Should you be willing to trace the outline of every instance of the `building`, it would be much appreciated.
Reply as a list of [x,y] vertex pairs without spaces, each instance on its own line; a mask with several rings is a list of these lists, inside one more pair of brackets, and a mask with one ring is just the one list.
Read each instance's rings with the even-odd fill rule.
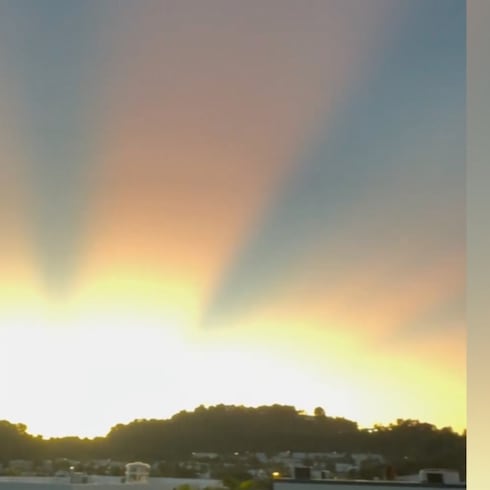
[[273,479],[273,490],[395,490],[408,489],[413,490],[417,489],[430,490],[455,489],[466,490],[466,483],[461,482],[457,471],[442,469],[425,469],[420,471],[416,478],[411,481],[383,480],[359,480],[337,479],[312,479],[312,475],[308,468],[300,468],[295,473],[295,478],[285,479]]

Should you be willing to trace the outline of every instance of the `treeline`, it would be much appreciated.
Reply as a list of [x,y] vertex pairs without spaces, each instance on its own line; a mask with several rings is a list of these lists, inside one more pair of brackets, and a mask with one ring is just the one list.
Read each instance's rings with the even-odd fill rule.
[[464,477],[466,470],[466,434],[457,434],[450,427],[438,428],[434,425],[414,420],[400,420],[387,426],[379,425],[369,430],[359,429],[357,423],[343,418],[327,416],[322,408],[315,409],[315,416],[307,416],[292,406],[277,405],[254,408],[219,405],[207,408],[200,406],[192,412],[183,411],[166,420],[139,419],[127,424],[119,424],[113,427],[106,436],[92,439],[69,437],[45,439],[30,435],[25,425],[0,421],[0,462],[5,463],[14,459],[40,461],[48,459],[65,458],[80,461],[108,458],[121,461],[141,460],[149,462],[163,461],[178,461],[192,458],[192,452],[213,452],[222,455],[247,452],[251,453],[262,452],[271,455],[284,451],[366,453],[382,454],[401,474],[416,471],[423,467],[446,467],[458,469]]

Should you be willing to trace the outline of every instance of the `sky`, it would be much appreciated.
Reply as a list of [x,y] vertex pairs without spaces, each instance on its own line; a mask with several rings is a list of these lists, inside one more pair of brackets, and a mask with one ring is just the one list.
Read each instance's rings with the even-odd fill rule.
[[466,426],[465,212],[465,140],[466,6],[464,0],[253,0],[246,2],[218,0],[160,0],[81,2],[74,0],[0,0],[0,369],[3,385],[0,395],[0,419],[25,423],[32,434],[95,436],[106,434],[113,425],[139,418],[166,418],[181,410],[222,403],[252,406],[275,403],[290,404],[309,412],[321,405],[328,415],[347,417],[365,427],[409,417],[462,431]]

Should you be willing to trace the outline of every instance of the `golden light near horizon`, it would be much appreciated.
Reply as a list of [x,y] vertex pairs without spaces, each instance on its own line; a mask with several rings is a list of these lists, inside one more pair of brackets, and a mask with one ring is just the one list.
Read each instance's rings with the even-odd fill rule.
[[[216,332],[204,336],[199,329],[187,329],[175,319],[158,312],[143,318],[137,310],[119,308],[112,311],[98,311],[83,315],[64,315],[59,324],[39,325],[35,328],[17,326],[4,333],[4,347],[12,354],[2,357],[2,369],[16,372],[15,386],[8,386],[7,391],[23,402],[25,414],[16,420],[23,421],[37,400],[43,400],[29,426],[30,431],[48,436],[68,435],[74,426],[76,435],[91,437],[104,434],[117,422],[129,422],[137,412],[139,417],[166,418],[183,409],[191,410],[199,405],[230,404],[257,406],[276,403],[279,399],[311,413],[317,405],[325,406],[328,415],[348,417],[366,428],[381,420],[394,420],[394,416],[435,420],[461,431],[465,426],[464,419],[454,424],[454,413],[462,399],[458,379],[450,380],[429,365],[412,365],[410,359],[382,354],[383,362],[374,354],[367,354],[359,343],[337,335],[318,335],[313,325],[270,325],[248,322],[245,329],[238,324],[237,331]],[[418,408],[421,397],[432,402],[434,413]],[[77,426],[69,419],[65,428],[61,422],[67,414],[83,422]],[[455,402],[448,408],[446,400],[452,396]],[[18,356],[18,345],[22,345],[22,357]],[[400,385],[405,393],[400,398]],[[8,400],[3,409],[9,410]],[[115,411],[120,415],[114,420]],[[363,407],[362,415],[357,409]]]

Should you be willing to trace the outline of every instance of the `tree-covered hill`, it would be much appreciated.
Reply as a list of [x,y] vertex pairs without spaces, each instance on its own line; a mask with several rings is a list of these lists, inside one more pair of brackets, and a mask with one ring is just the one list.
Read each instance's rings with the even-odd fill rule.
[[357,423],[343,418],[326,416],[323,409],[318,408],[313,416],[307,416],[293,406],[274,405],[255,408],[219,405],[207,408],[200,406],[192,412],[183,411],[168,419],[136,420],[128,424],[119,424],[113,427],[106,436],[93,439],[83,439],[72,437],[45,439],[30,435],[25,425],[0,421],[0,461],[4,463],[13,459],[38,460],[60,458],[83,460],[106,458],[122,461],[141,459],[149,462],[162,460],[175,461],[190,458],[193,452],[214,452],[220,454],[231,454],[235,452],[264,452],[268,454],[275,454],[281,451],[328,452],[334,451],[347,453],[368,452],[380,454],[397,467],[400,473],[415,471],[422,467],[448,467],[460,470],[464,475],[466,464],[466,435],[457,434],[450,428],[438,428],[433,425],[413,420],[400,420],[387,426],[380,425],[368,430],[359,429]]

